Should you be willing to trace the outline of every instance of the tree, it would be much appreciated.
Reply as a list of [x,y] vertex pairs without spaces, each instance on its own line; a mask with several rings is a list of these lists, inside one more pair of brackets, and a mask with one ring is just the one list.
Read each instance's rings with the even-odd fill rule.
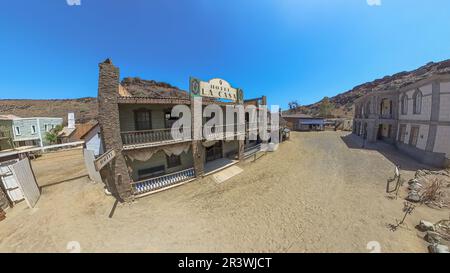
[[48,143],[52,144],[56,144],[57,142],[58,134],[63,128],[63,126],[61,125],[56,125],[53,129],[45,134],[45,139]]
[[299,106],[299,104],[297,100],[293,101],[292,101],[288,103],[289,109],[292,110],[296,110]]
[[332,116],[331,112],[334,108],[334,104],[332,103],[328,97],[324,97],[321,102],[319,108],[319,112],[320,116],[325,118],[330,117]]

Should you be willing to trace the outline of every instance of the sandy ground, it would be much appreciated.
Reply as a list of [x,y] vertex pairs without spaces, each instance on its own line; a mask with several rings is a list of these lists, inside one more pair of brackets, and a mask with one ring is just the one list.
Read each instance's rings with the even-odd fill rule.
[[83,152],[82,148],[75,148],[73,149],[46,153],[36,159],[32,160],[31,163],[37,182],[40,187],[52,185],[76,179],[80,178],[87,175],[85,164],[83,158]]
[[[379,242],[382,252],[427,252],[426,244],[414,227],[422,218],[433,222],[448,217],[450,211],[432,209],[425,206],[418,207],[395,232],[388,228],[388,224],[395,224],[402,216],[403,199],[391,200],[385,192],[386,179],[392,176],[394,163],[399,161],[410,170],[401,172],[405,176],[412,176],[414,167],[422,167],[390,150],[362,150],[351,138],[345,137],[345,133],[319,132],[315,133],[293,133],[290,141],[282,144],[276,153],[270,153],[253,163],[239,164],[244,171],[219,185],[209,177],[166,191],[140,199],[132,204],[119,204],[112,218],[107,218],[115,200],[104,195],[100,184],[95,184],[84,178],[45,188],[36,210],[17,207],[8,212],[6,221],[0,222],[0,252],[69,252],[66,245],[72,241],[78,241],[83,252],[195,252],[200,251],[241,252],[369,252],[366,245],[371,241]],[[406,191],[402,191],[400,195],[405,196]]]

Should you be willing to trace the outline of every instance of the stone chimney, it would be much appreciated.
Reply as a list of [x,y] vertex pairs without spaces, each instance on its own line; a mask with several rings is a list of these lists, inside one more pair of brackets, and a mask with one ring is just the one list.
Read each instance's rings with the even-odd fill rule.
[[98,119],[101,131],[102,140],[105,150],[115,150],[116,154],[115,158],[101,171],[102,178],[111,193],[120,201],[128,201],[132,198],[131,189],[131,178],[129,174],[125,159],[122,153],[122,141],[120,133],[119,110],[118,104],[119,86],[120,73],[119,68],[114,66],[109,58],[108,59],[99,64],[98,97],[98,104],[99,114]]

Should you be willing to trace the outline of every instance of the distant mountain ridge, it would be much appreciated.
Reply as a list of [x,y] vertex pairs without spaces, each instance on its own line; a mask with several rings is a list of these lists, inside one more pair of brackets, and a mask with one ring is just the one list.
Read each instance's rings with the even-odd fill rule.
[[[70,99],[4,99],[0,100],[0,114],[13,114],[20,117],[59,117],[63,118],[66,124],[67,118],[68,112],[75,112],[76,123],[84,123],[92,120],[96,120],[98,116],[98,111],[97,98],[93,97],[84,97],[86,98]],[[174,97],[187,98],[189,93],[167,83],[150,80],[143,80],[137,77],[128,77],[121,80],[121,85],[133,96],[139,96],[143,97],[147,96],[158,97]]]
[[26,99],[6,99],[0,100],[0,114],[13,114],[20,117],[62,117],[66,123],[68,112],[74,112],[77,122],[83,123],[97,118],[98,114],[97,99],[93,97],[84,97],[86,98],[72,99],[54,99],[46,100],[42,99],[38,100]]
[[[355,87],[352,89],[330,98],[330,102],[334,104],[335,108],[332,112],[332,115],[339,117],[352,117],[354,112],[354,100],[371,92],[375,92],[383,90],[398,89],[414,83],[434,75],[445,74],[450,74],[450,59],[436,63],[432,62],[411,71],[404,71],[369,82],[364,83]],[[318,115],[321,101],[310,105],[302,106],[297,109],[297,112],[313,115]]]
[[[350,90],[339,94],[330,98],[330,102],[335,106],[331,114],[336,117],[352,117],[354,112],[354,101],[358,98],[370,92],[375,92],[388,89],[397,89],[429,77],[433,75],[446,74],[450,74],[450,59],[439,62],[431,62],[415,70],[402,72],[389,76],[359,85]],[[72,99],[32,100],[26,99],[6,99],[0,100],[0,114],[13,114],[22,117],[44,116],[55,117],[63,117],[66,122],[68,112],[74,112],[77,122],[83,123],[93,119],[97,119],[98,114],[97,101],[96,97],[84,97],[86,98]],[[122,80],[121,84],[132,96],[174,97],[187,98],[189,93],[167,83],[128,77]],[[319,115],[319,110],[321,101],[313,104],[299,107],[294,111],[284,111],[287,113],[297,112],[312,115]]]

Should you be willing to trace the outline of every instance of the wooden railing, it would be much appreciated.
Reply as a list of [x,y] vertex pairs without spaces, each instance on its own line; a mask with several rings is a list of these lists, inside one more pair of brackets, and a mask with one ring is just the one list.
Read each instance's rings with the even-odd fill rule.
[[[184,137],[180,131],[180,135],[175,139],[172,135],[171,128],[164,128],[162,129],[143,130],[137,131],[131,131],[121,132],[121,136],[123,145],[136,145],[140,144],[153,143],[175,141],[183,141],[191,139],[191,128],[186,128],[183,130],[188,130],[188,132]],[[227,127],[228,125],[221,125],[220,128],[216,126],[212,126],[211,129],[212,134],[211,138],[218,138],[220,139],[229,136],[234,136],[238,135],[238,124],[232,124],[233,128],[233,132],[226,132]],[[245,131],[257,130],[256,124],[250,123],[245,123]]]
[[189,130],[188,136],[184,137],[180,134],[180,138],[174,139],[172,135],[171,128],[165,128],[163,129],[143,130],[139,131],[135,131],[121,132],[122,141],[124,145],[131,145],[147,143],[151,143],[168,141],[175,140],[190,140],[190,127],[183,130]]
[[[210,129],[211,135],[208,136],[208,137],[205,135],[202,136],[205,138],[216,138],[220,139],[229,136],[234,136],[238,135],[238,124],[223,124],[225,125],[215,126],[206,126],[206,125],[202,128],[204,129],[209,127]],[[231,131],[229,132],[227,132],[227,127],[228,127],[230,126]]]
[[157,190],[163,188],[178,184],[191,179],[195,178],[194,168],[190,168],[181,171],[161,176],[147,179],[135,182],[132,183],[133,191],[134,195],[138,195]]

